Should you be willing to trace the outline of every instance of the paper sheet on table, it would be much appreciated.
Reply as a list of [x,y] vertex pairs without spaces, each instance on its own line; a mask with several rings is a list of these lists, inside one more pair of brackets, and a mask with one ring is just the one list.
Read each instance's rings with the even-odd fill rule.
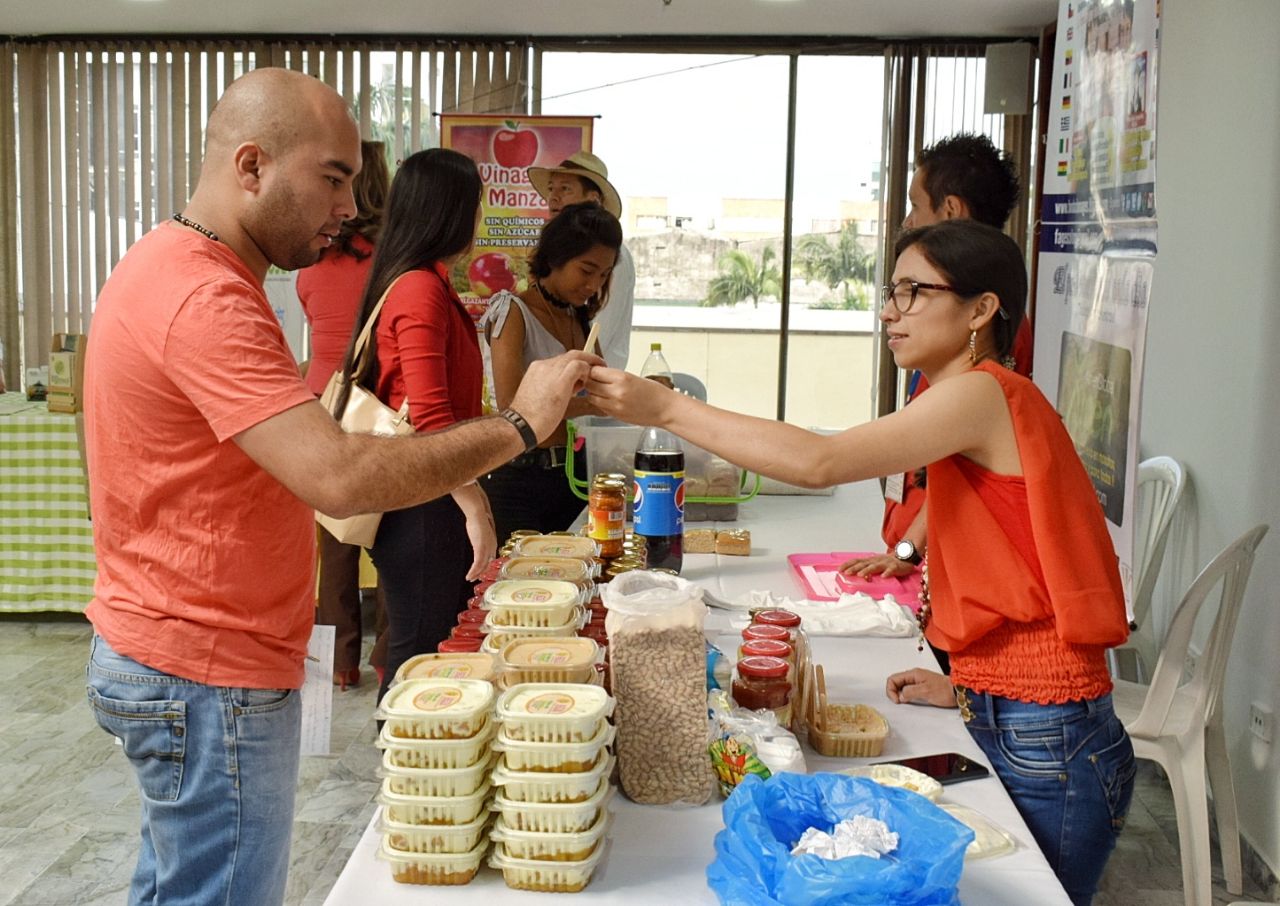
[[328,755],[330,751],[330,737],[332,720],[333,672],[335,637],[335,626],[314,625],[309,642],[305,662],[305,680],[301,691],[302,703],[300,755]]
[[[746,609],[769,608],[784,609],[801,616],[803,629],[810,635],[890,637],[909,637],[918,631],[916,622],[910,610],[899,603],[891,596],[876,600],[865,594],[845,594],[835,601],[799,601],[767,591],[751,591],[734,602]],[[746,626],[746,619],[734,619],[732,623]]]

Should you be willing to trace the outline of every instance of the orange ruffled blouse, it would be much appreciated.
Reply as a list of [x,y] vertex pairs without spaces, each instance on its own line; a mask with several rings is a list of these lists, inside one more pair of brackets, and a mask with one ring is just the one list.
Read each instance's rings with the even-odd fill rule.
[[[1058,414],[1035,385],[995,363],[985,362],[975,366],[998,380],[1008,403],[1023,469],[1020,491],[1018,478],[992,474],[957,454],[928,466],[928,565],[931,604],[927,636],[934,645],[951,653],[951,681],[975,690],[1019,700],[1046,704],[1094,698],[1112,690],[1104,651],[1128,638],[1128,626],[1116,555],[1093,487]],[[1025,493],[1025,515],[1020,515],[1022,489]]]

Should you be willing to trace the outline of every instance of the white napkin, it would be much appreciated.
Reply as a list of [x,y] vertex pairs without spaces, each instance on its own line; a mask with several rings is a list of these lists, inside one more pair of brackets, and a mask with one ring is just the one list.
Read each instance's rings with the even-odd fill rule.
[[[786,610],[801,616],[803,629],[810,635],[887,637],[911,637],[917,630],[915,619],[911,610],[900,604],[890,595],[877,600],[863,593],[843,594],[837,601],[799,601],[767,591],[750,591],[735,602],[745,609],[769,608]],[[732,624],[746,626],[746,621],[733,619]]]
[[864,815],[858,815],[835,824],[830,834],[813,826],[806,830],[791,851],[791,855],[813,854],[825,859],[840,859],[857,855],[865,855],[876,859],[898,848],[899,834],[890,831],[884,822]]

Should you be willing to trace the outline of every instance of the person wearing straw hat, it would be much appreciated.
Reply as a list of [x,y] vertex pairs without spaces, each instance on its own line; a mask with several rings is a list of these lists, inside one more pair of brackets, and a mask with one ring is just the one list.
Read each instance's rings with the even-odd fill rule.
[[[599,157],[588,151],[578,151],[554,167],[530,167],[527,172],[530,183],[548,203],[549,219],[555,218],[567,205],[591,201],[598,204],[616,218],[621,219],[622,207],[619,191],[609,182],[607,166]],[[608,301],[594,319],[600,326],[600,349],[610,367],[625,369],[628,360],[635,287],[635,269],[632,257],[625,244],[621,247],[612,275]]]

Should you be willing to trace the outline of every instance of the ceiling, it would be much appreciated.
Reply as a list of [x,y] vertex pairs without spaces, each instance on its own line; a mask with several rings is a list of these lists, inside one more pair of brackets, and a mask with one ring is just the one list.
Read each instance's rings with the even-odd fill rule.
[[73,34],[365,34],[563,36],[664,35],[932,37],[937,36],[1031,37],[1056,17],[1057,0],[365,0],[37,0],[5,0],[0,5],[0,35]]

